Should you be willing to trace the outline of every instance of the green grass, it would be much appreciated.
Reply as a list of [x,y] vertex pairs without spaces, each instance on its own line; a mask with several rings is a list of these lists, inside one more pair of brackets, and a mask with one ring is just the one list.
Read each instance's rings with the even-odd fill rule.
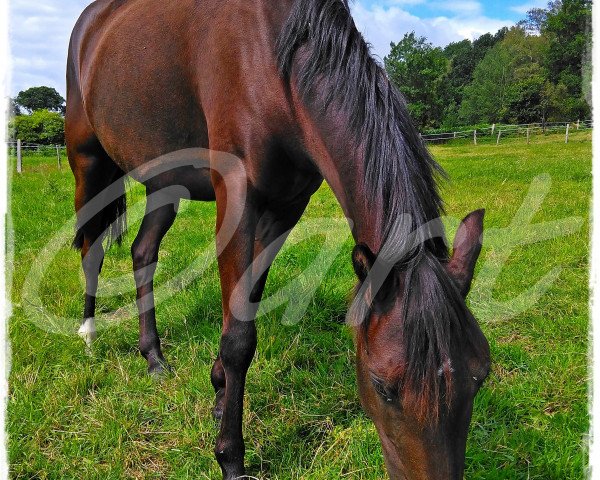
[[[83,286],[78,253],[69,249],[66,239],[42,280],[39,293],[45,312],[21,296],[28,274],[42,248],[72,217],[73,178],[65,165],[61,173],[52,158],[27,157],[24,175],[13,175],[11,201],[14,254],[8,265],[11,273],[13,310],[9,325],[12,355],[8,409],[8,442],[11,477],[26,479],[219,478],[219,470],[212,453],[216,429],[210,414],[214,397],[208,376],[218,347],[221,314],[219,285],[215,261],[195,282],[158,306],[158,324],[167,355],[177,374],[157,384],[147,377],[145,361],[137,354],[137,319],[123,314],[121,322],[102,331],[91,358],[86,355],[78,336],[48,333],[49,314],[73,319],[68,325],[75,331],[82,309]],[[567,146],[560,136],[537,137],[529,147],[521,140],[507,140],[501,145],[461,145],[433,147],[433,151],[452,179],[442,190],[448,206],[450,235],[454,233],[456,220],[475,208],[485,207],[488,235],[470,301],[492,346],[493,371],[476,399],[466,462],[467,479],[582,479],[587,461],[588,299],[588,211],[591,193],[591,133],[576,134]],[[349,260],[352,243],[349,237],[342,240],[340,252],[300,322],[282,326],[283,306],[258,319],[259,348],[248,375],[244,428],[247,446],[246,463],[250,474],[267,479],[378,479],[384,477],[384,466],[376,430],[360,408],[354,371],[352,337],[343,320],[354,277]],[[157,280],[159,285],[183,271],[192,259],[213,246],[214,205],[187,203],[164,241]],[[510,224],[528,192],[533,179],[546,172],[553,182],[538,212],[528,206],[534,224],[572,217],[583,219],[568,236],[564,225],[554,226],[554,238],[506,250],[512,234],[502,230]],[[117,295],[99,297],[98,309],[110,313],[135,300],[129,248],[140,220],[133,222],[123,247],[113,247],[105,261],[102,283],[117,285]],[[299,242],[280,254],[272,271],[264,297],[272,296],[311,263],[324,240],[320,236]],[[563,267],[556,280],[534,305],[514,316],[508,303],[558,265]],[[327,186],[323,186],[313,197],[305,218],[344,217]],[[132,212],[138,211],[144,194],[138,186],[130,197]],[[488,275],[504,264],[492,286]]]

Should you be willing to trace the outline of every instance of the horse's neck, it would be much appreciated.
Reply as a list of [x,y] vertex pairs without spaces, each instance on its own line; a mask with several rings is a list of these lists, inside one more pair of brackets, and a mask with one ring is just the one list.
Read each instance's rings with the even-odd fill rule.
[[364,184],[364,167],[361,154],[358,149],[349,138],[349,128],[345,127],[339,116],[324,121],[314,122],[305,108],[297,109],[300,113],[300,121],[303,128],[306,148],[309,154],[331,188],[349,222],[356,243],[362,243],[368,246],[374,252],[378,252],[381,246],[383,233],[382,221],[385,217],[385,212],[382,212],[382,202],[375,202],[369,201]]

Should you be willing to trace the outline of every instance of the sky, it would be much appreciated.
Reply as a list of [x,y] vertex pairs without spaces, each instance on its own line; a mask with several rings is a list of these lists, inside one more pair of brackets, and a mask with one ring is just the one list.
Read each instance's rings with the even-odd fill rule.
[[[486,32],[496,32],[500,27],[512,25],[522,18],[528,9],[545,5],[548,0],[456,0],[452,1],[424,0],[351,0],[351,7],[357,26],[372,45],[374,54],[382,59],[389,51],[389,42],[401,40],[404,34],[413,30],[419,35],[427,37],[430,42],[437,46],[444,46],[450,42],[467,38],[473,39]],[[9,4],[12,69],[11,96],[30,87],[44,85],[54,87],[65,97],[65,73],[66,55],[70,33],[78,17],[89,1],[85,0],[10,0]]]

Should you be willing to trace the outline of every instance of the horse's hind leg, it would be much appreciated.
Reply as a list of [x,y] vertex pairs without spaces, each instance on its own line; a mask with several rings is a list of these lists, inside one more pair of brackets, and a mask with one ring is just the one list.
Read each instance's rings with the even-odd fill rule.
[[[120,240],[124,221],[120,217],[125,213],[125,201],[122,170],[110,159],[92,134],[82,142],[75,144],[71,142],[69,146],[69,161],[75,177],[76,185],[75,204],[78,220],[77,233],[72,246],[81,249],[82,267],[84,272],[86,287],[83,321],[79,333],[90,348],[96,337],[95,319],[96,297],[99,277],[104,257],[103,241],[110,230],[115,239]],[[105,202],[101,194],[109,188]]]
[[160,374],[165,371],[168,367],[161,350],[159,335],[157,331],[153,290],[153,281],[157,263],[160,243],[174,222],[179,202],[178,198],[164,198],[163,194],[159,192],[147,196],[146,212],[137,236],[132,246],[132,254],[135,280],[136,284],[140,326],[139,348],[143,357],[147,360],[149,373],[155,375]]

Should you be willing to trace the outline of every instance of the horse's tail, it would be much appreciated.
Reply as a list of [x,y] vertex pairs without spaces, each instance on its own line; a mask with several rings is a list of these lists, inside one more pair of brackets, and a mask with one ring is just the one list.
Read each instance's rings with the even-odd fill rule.
[[127,228],[126,221],[126,192],[125,185],[126,173],[113,160],[104,149],[96,135],[85,110],[79,75],[81,60],[81,51],[86,29],[94,15],[98,15],[101,5],[92,4],[85,9],[74,28],[69,45],[67,64],[67,107],[65,117],[65,136],[69,163],[76,179],[75,206],[77,213],[76,231],[72,246],[80,251],[84,246],[84,241],[93,242],[100,238],[108,240],[108,246],[115,242],[120,245]]
[[108,195],[115,199],[102,208],[94,217],[87,222],[82,223],[78,220],[75,237],[72,244],[74,248],[81,250],[84,242],[84,237],[87,231],[92,229],[99,233],[108,239],[108,247],[114,243],[121,245],[123,237],[127,230],[127,225],[126,214],[127,208],[125,186],[125,173],[115,165],[117,170],[111,180],[106,186]]

